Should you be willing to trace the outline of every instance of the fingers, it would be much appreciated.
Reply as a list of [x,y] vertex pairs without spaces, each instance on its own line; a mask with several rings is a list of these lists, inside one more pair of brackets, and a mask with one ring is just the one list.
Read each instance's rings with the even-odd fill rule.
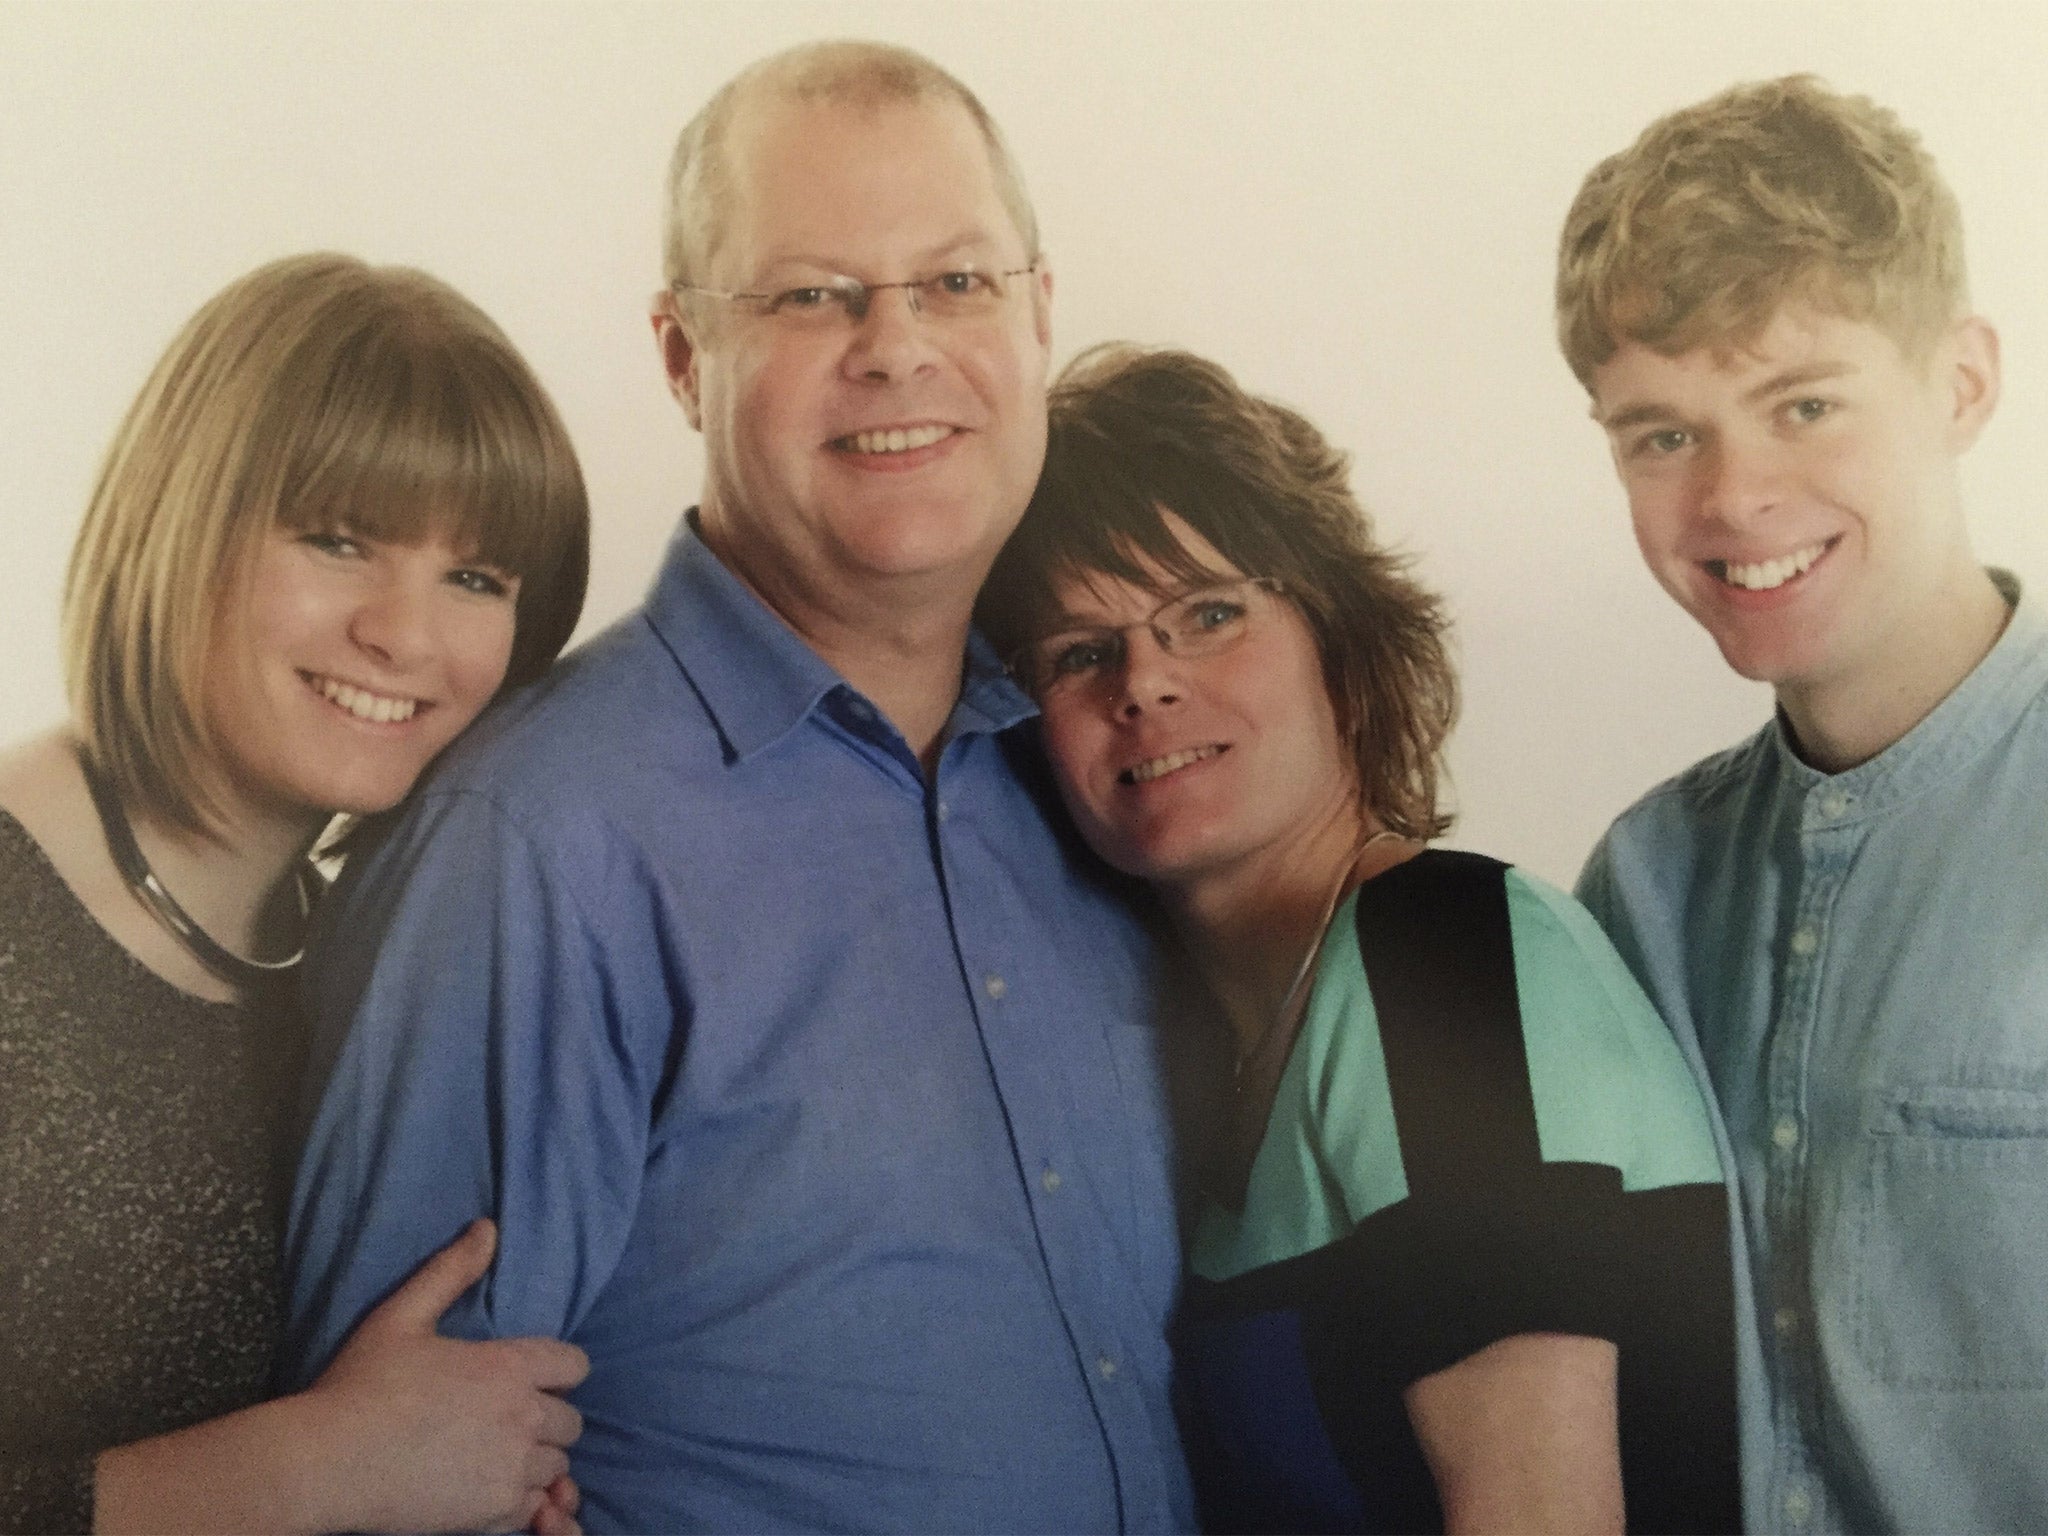
[[574,1443],[583,1431],[583,1416],[572,1406],[553,1396],[545,1396],[542,1401],[539,1426],[535,1434],[535,1439],[547,1445],[566,1447]]
[[565,1476],[550,1484],[528,1527],[537,1536],[581,1536],[581,1527],[573,1517],[580,1504],[580,1492],[572,1478]]
[[484,1524],[483,1529],[491,1533],[507,1533],[525,1530],[540,1531],[544,1513],[550,1506],[544,1490],[535,1489],[528,1492],[513,1518]]
[[534,1495],[523,1526],[537,1536],[582,1536],[582,1528],[575,1518],[581,1504],[581,1490],[573,1478],[564,1471]]
[[528,1376],[536,1387],[548,1391],[565,1391],[581,1383],[589,1373],[589,1357],[578,1347],[558,1340],[542,1337],[522,1337],[500,1341],[502,1347],[515,1352]]
[[553,1482],[544,1490],[550,1503],[567,1515],[574,1516],[580,1508],[581,1496],[580,1487],[572,1476],[564,1475]]
[[531,1447],[525,1458],[523,1476],[528,1487],[542,1492],[557,1480],[567,1476],[569,1464],[566,1452],[557,1446],[544,1444]]
[[413,1331],[432,1333],[441,1315],[487,1272],[496,1247],[497,1229],[489,1219],[478,1218],[452,1242],[424,1261],[414,1273],[371,1314],[382,1323]]

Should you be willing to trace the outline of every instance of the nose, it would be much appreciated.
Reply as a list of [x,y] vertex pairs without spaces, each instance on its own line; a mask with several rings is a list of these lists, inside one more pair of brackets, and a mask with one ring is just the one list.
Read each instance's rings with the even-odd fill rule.
[[349,636],[356,646],[386,667],[403,673],[421,666],[433,647],[432,593],[393,571],[367,585],[349,619]]
[[1699,498],[1700,509],[1709,519],[1738,527],[1770,512],[1779,504],[1783,489],[1782,467],[1774,447],[1766,441],[1744,441],[1726,433],[1711,442],[1700,461],[1701,484]]
[[1155,627],[1140,624],[1128,630],[1116,711],[1124,719],[1135,719],[1148,709],[1173,706],[1179,703],[1185,692],[1182,662],[1166,645]]
[[869,309],[857,322],[845,355],[845,370],[850,377],[875,382],[906,379],[935,363],[935,350],[929,324],[920,314],[911,287],[894,286],[871,291]]

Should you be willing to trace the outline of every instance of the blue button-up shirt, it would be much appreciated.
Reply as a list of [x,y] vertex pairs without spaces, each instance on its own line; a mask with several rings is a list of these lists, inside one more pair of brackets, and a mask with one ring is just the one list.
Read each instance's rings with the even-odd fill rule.
[[1747,1247],[1741,1364],[1746,1519],[1754,1530],[1965,1532],[2048,1529],[2048,618],[2023,601],[1985,661],[1911,733],[1868,763],[1831,777],[1800,762],[1781,723],[1657,789],[1616,822],[1586,868],[1579,890],[1712,1083],[1733,1152]]
[[588,1425],[572,1459],[590,1529],[1184,1529],[1192,1511],[1169,1405],[1165,1329],[1179,1274],[1149,946],[1058,821],[1028,736],[1031,708],[976,638],[940,759],[929,779],[898,732],[733,577],[686,526],[644,607],[480,723],[335,894],[309,978],[326,1081],[295,1193],[290,1245],[292,1378],[308,1380],[372,1303],[476,1214],[503,1228],[493,1273],[451,1313],[447,1330],[469,1336],[559,1334],[589,1351],[593,1371],[573,1397]]

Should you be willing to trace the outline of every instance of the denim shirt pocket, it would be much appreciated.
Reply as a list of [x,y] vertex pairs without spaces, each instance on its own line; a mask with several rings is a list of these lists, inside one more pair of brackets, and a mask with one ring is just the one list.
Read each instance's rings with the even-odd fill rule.
[[2048,1388],[2048,1094],[2035,1089],[1956,1084],[1908,1084],[1875,1089],[1865,1098],[1861,1156],[1848,1194],[1857,1211],[1854,1337],[1863,1366],[1888,1387],[1936,1391],[2009,1391]]

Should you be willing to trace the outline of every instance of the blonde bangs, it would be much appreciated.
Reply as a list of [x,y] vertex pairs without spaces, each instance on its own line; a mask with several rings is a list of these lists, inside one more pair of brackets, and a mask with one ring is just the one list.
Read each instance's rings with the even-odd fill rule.
[[251,514],[292,530],[344,529],[374,539],[410,544],[438,535],[461,555],[520,579],[519,628],[508,684],[529,681],[566,645],[581,607],[588,561],[586,492],[572,445],[551,400],[519,355],[482,312],[424,274],[387,270],[376,298],[384,312],[323,338],[309,338],[287,381],[265,403],[256,454],[243,488]]
[[[462,555],[526,580],[546,574],[559,559],[563,541],[559,509],[581,486],[574,462],[556,449],[565,438],[551,411],[541,418],[532,395],[484,359],[400,350],[375,335],[339,358],[318,416],[300,431],[260,434],[287,447],[251,492],[274,509],[276,524],[298,532],[340,527],[373,539],[408,544],[439,536]],[[293,420],[293,404],[279,402],[276,414]]]
[[351,256],[315,254],[274,261],[229,285],[192,317],[155,367],[111,444],[69,567],[63,623],[67,685],[76,729],[123,799],[187,830],[206,833],[219,805],[207,768],[219,755],[205,725],[204,682],[218,617],[242,599],[260,544],[272,529],[345,528],[366,537],[409,543],[440,534],[465,557],[520,578],[509,685],[537,677],[567,641],[580,612],[587,572],[588,524],[584,485],[566,430],[538,381],[494,322],[444,283],[410,268],[372,268]]

